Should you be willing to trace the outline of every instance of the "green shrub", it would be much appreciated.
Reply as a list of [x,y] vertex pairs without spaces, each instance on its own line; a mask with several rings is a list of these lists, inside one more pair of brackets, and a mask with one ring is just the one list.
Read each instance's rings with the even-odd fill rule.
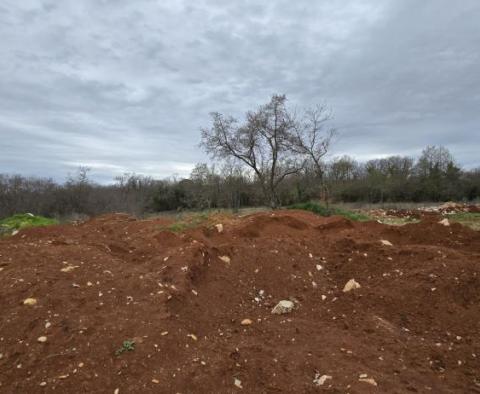
[[16,230],[25,229],[23,228],[44,226],[58,224],[56,220],[40,216],[36,216],[28,213],[26,214],[17,214],[7,218],[0,220],[0,234],[9,234]]
[[314,202],[308,202],[304,203],[300,203],[291,205],[287,208],[289,209],[306,210],[325,217],[337,215],[337,216],[341,216],[353,221],[367,221],[372,219],[368,216],[361,213],[333,207],[327,207],[318,203]]

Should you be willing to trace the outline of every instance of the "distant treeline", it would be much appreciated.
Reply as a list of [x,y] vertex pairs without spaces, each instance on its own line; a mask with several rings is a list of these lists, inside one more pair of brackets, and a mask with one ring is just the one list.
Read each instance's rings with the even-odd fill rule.
[[[112,185],[101,185],[89,180],[87,168],[80,168],[77,174],[69,177],[65,183],[60,184],[50,179],[29,178],[18,175],[0,175],[0,217],[6,217],[16,213],[25,212],[53,217],[64,217],[78,214],[93,215],[110,212],[127,212],[138,215],[153,212],[184,209],[228,208],[237,209],[241,207],[266,205],[261,186],[255,176],[234,162],[218,168],[198,163],[188,179],[174,179],[156,180],[149,177],[133,174],[126,174],[116,178]],[[447,149],[440,147],[427,147],[419,158],[393,156],[361,163],[348,156],[337,158],[323,164],[323,176],[319,180],[318,169],[308,165],[300,172],[285,178],[279,187],[278,197],[282,206],[315,199],[327,199],[332,202],[360,202],[377,203],[381,202],[466,201],[480,199],[480,168],[466,171],[460,167]]]

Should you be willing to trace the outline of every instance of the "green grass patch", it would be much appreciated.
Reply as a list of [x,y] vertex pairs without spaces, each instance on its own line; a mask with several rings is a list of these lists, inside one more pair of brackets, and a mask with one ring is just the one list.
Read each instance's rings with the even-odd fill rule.
[[475,230],[480,230],[480,213],[462,212],[461,213],[457,213],[444,216],[446,217],[452,222],[456,222],[469,227]]
[[192,228],[195,228],[205,223],[209,220],[210,214],[206,212],[202,212],[204,213],[199,213],[187,216],[172,224],[160,227],[160,230],[165,230],[170,231],[176,233],[180,233]]
[[300,203],[294,204],[289,206],[288,209],[296,209],[309,211],[321,216],[327,217],[336,215],[341,216],[353,221],[367,221],[372,219],[368,215],[358,212],[343,209],[334,207],[328,207],[315,202],[308,202],[304,203]]
[[58,224],[57,220],[39,216],[31,215],[33,214],[17,214],[7,218],[0,220],[0,234],[10,234],[16,230],[20,230],[25,228],[34,227],[45,226],[49,225]]

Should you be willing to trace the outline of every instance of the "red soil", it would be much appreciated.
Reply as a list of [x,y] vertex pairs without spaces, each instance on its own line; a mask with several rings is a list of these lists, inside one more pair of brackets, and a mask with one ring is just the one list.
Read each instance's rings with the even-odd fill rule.
[[[333,393],[480,393],[480,233],[456,224],[447,227],[430,220],[393,228],[376,222],[354,223],[341,218],[322,218],[301,211],[280,211],[224,221],[224,232],[218,233],[215,227],[200,227],[178,235],[161,229],[161,220],[138,221],[125,215],[108,215],[80,224],[26,230],[0,242],[1,313],[0,318],[0,393],[114,393],[117,388],[119,393]],[[294,300],[296,307],[289,315],[272,315],[271,310],[281,299]],[[135,341],[135,350],[114,354],[126,339]],[[344,294],[344,284],[353,277],[362,287]],[[316,376],[331,375],[322,386],[313,383]],[[35,306],[22,305],[29,296],[38,299]],[[378,385],[358,380],[362,373]],[[249,326],[239,324],[245,318],[253,320]],[[384,246],[380,240],[389,240],[394,246]],[[221,255],[230,257],[230,263],[220,260]],[[40,336],[47,336],[45,344],[37,341]],[[70,272],[60,271],[71,265]]]

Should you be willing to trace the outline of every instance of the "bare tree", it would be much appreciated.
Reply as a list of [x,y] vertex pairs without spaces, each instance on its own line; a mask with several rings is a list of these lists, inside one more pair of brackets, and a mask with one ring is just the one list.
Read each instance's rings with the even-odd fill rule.
[[328,188],[324,178],[325,167],[323,161],[323,157],[327,154],[333,139],[336,134],[336,129],[331,126],[332,114],[331,110],[325,105],[319,105],[315,107],[305,110],[299,119],[291,119],[294,126],[294,135],[292,141],[292,148],[296,153],[306,156],[313,166],[317,180],[318,185],[321,191],[321,199],[328,201]]
[[314,118],[310,118],[310,122],[306,122],[306,118],[297,120],[296,115],[286,108],[286,95],[274,95],[269,102],[258,109],[247,113],[245,121],[241,124],[231,116],[227,117],[219,113],[212,113],[213,124],[211,128],[202,128],[202,141],[201,145],[212,157],[224,159],[234,158],[248,167],[253,171],[261,185],[265,197],[271,207],[275,209],[278,205],[277,189],[280,183],[290,175],[298,173],[303,169],[310,158],[319,161],[328,148],[329,139],[320,138],[321,129],[319,126],[321,118],[317,118],[317,125]]

